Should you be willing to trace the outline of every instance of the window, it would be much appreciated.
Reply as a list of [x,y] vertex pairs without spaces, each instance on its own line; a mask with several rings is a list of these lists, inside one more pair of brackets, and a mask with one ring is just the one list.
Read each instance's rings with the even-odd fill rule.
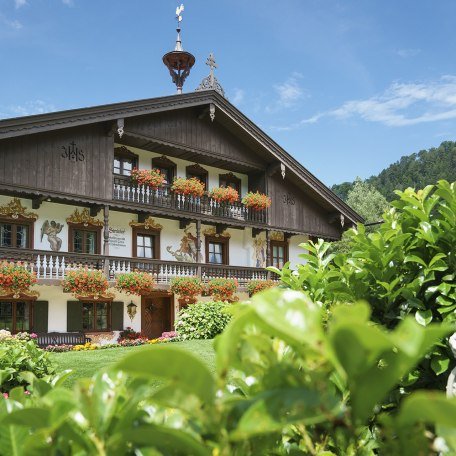
[[271,265],[278,268],[282,268],[284,264],[288,261],[288,243],[285,241],[270,241],[271,257]]
[[130,176],[133,168],[137,166],[138,160],[138,156],[125,147],[119,147],[114,150],[114,162],[113,173],[124,176]]
[[221,236],[206,236],[205,240],[206,242],[206,262],[214,264],[229,264],[229,254],[228,256],[229,248],[229,238]]
[[0,247],[23,248],[31,248],[30,239],[30,224],[22,224],[7,222],[0,222]]
[[97,228],[93,227],[92,229],[85,227],[81,223],[76,225],[69,225],[69,252],[92,254],[99,254],[101,249],[101,227]]
[[240,196],[241,194],[241,179],[240,179],[232,173],[227,173],[229,174],[219,175],[219,183],[220,187],[231,187],[237,190]]
[[0,329],[5,329],[14,333],[31,330],[32,325],[32,303],[29,301],[0,301]]
[[152,160],[152,168],[160,170],[165,177],[167,184],[171,184],[176,176],[176,171],[177,165],[165,156],[160,157],[154,157]]
[[205,184],[205,188],[207,191],[208,187],[208,171],[204,168],[198,164],[194,164],[186,167],[186,177],[189,178],[196,178],[200,180],[201,182]]
[[82,305],[82,325],[84,331],[106,331],[110,330],[110,303],[104,302],[83,302]]
[[133,227],[133,257],[143,258],[158,259],[160,258],[160,230],[139,228]]

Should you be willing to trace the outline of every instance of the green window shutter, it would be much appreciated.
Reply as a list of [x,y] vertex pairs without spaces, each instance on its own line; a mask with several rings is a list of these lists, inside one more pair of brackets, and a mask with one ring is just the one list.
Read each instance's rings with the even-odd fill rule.
[[79,332],[83,330],[82,319],[82,303],[78,301],[67,301],[67,332]]
[[33,309],[33,331],[37,333],[44,333],[48,332],[48,307],[49,309],[48,301],[35,301]]
[[111,319],[112,325],[111,329],[114,331],[118,330],[122,330],[124,329],[123,325],[124,307],[124,303],[122,302],[112,302],[111,305]]

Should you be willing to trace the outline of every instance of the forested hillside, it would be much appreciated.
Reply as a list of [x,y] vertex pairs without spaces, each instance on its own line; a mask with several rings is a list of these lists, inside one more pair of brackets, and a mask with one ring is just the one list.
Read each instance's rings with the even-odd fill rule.
[[[376,176],[372,176],[365,181],[372,185],[390,201],[394,198],[394,189],[403,190],[408,187],[422,188],[430,184],[435,184],[439,179],[444,179],[450,182],[456,181],[456,142],[452,141],[445,141],[437,148],[433,148],[406,156],[404,156],[398,161],[382,171]],[[346,182],[334,185],[332,189],[337,195],[346,201],[349,191],[354,187],[354,182]]]

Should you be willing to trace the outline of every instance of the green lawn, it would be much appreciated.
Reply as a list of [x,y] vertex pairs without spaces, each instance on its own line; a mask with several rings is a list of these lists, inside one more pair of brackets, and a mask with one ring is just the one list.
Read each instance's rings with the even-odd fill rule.
[[[140,346],[138,347],[127,347],[88,351],[75,351],[60,353],[50,353],[52,359],[57,365],[59,370],[71,369],[73,373],[69,379],[65,382],[65,386],[71,387],[77,379],[82,378],[90,377],[97,371],[106,367],[132,352],[145,349],[148,346]],[[184,342],[172,342],[173,346],[179,347],[189,351],[203,360],[207,365],[211,371],[215,372],[215,354],[213,348],[213,340],[192,340]]]

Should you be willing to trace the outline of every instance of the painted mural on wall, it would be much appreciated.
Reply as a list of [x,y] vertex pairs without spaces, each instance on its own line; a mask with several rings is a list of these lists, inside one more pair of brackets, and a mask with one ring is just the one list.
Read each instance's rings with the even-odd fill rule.
[[261,268],[266,267],[266,239],[258,237],[257,237],[253,239],[253,258],[255,265],[255,267]]
[[53,220],[49,221],[50,220],[45,220],[41,228],[41,241],[43,241],[43,238],[46,234],[51,250],[56,252],[60,251],[62,244],[62,239],[57,236],[63,229],[64,225]]
[[192,262],[192,263],[197,261],[197,240],[196,236],[189,232],[187,227],[184,231],[184,235],[181,239],[179,249],[173,251],[171,246],[166,247],[167,251],[179,262]]

